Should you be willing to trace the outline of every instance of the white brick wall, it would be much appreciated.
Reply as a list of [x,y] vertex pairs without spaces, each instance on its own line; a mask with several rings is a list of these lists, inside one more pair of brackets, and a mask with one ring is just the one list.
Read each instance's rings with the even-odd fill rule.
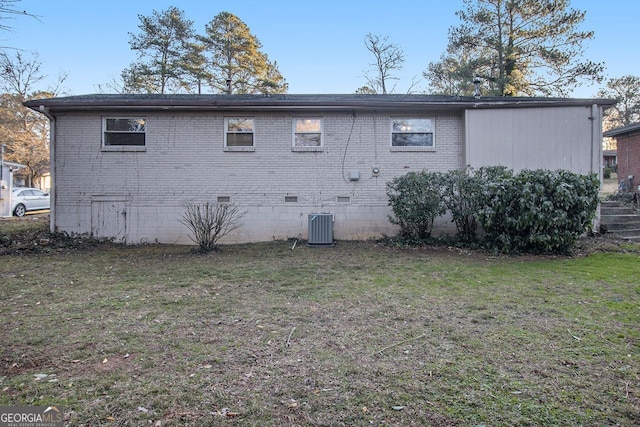
[[[294,152],[291,148],[293,115],[255,114],[255,152],[224,152],[224,115],[212,113],[182,113],[168,112],[148,114],[146,152],[106,152],[101,150],[102,115],[83,113],[59,115],[57,121],[54,173],[55,187],[55,222],[57,230],[73,233],[89,233],[101,229],[95,216],[97,200],[102,196],[110,196],[126,205],[126,242],[190,243],[187,230],[179,221],[185,201],[215,201],[218,196],[228,196],[247,211],[243,226],[227,238],[226,242],[260,241],[292,237],[307,238],[307,216],[315,212],[331,212],[335,214],[334,233],[336,239],[363,239],[397,232],[388,220],[386,183],[396,176],[425,169],[439,171],[463,167],[462,117],[455,114],[424,114],[435,119],[435,150],[427,152],[391,152],[390,147],[390,119],[389,115],[357,114],[312,114],[324,119],[324,149],[320,152]],[[349,181],[349,173],[352,169],[360,172],[359,181]],[[297,203],[284,203],[287,195],[298,197]],[[372,166],[381,168],[378,176],[372,176]],[[349,202],[337,202],[337,196],[350,197]]]

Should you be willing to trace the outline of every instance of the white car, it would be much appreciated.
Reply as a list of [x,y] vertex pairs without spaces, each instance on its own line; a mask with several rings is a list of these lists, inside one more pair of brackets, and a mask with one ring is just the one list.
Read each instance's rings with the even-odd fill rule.
[[13,188],[11,202],[12,200],[11,210],[15,216],[22,217],[29,211],[46,210],[50,210],[50,197],[49,193],[44,192],[36,188],[21,188]]

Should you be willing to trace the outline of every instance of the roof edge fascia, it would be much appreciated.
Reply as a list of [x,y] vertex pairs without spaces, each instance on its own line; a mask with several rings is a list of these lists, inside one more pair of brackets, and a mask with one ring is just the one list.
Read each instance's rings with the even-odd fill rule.
[[581,106],[591,106],[596,104],[607,108],[615,104],[615,100],[603,99],[551,98],[473,98],[447,97],[436,99],[411,95],[387,97],[359,97],[351,95],[313,95],[303,96],[297,95],[224,97],[219,95],[205,96],[137,95],[123,95],[99,96],[83,95],[83,96],[40,99],[25,101],[24,105],[36,111],[48,110],[52,112],[79,111],[115,111],[134,110],[157,111],[301,111],[343,111],[362,110],[367,111],[444,110],[455,110],[460,111],[478,109],[509,108]]

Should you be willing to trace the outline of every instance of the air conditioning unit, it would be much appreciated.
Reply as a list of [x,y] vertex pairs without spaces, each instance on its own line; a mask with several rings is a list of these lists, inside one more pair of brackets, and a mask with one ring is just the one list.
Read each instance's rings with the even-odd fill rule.
[[330,247],[334,246],[333,229],[334,215],[331,213],[313,213],[308,215],[308,239],[307,246],[318,247]]

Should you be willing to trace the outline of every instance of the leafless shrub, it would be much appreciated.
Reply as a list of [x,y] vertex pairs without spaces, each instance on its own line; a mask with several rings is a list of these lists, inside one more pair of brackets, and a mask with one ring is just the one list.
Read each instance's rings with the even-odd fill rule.
[[193,242],[197,244],[202,252],[209,252],[217,249],[217,242],[226,235],[242,226],[241,220],[246,212],[241,210],[239,206],[227,203],[214,203],[210,202],[198,203],[187,202],[184,207],[186,211],[179,220],[181,223],[188,227],[192,234],[190,237]]

